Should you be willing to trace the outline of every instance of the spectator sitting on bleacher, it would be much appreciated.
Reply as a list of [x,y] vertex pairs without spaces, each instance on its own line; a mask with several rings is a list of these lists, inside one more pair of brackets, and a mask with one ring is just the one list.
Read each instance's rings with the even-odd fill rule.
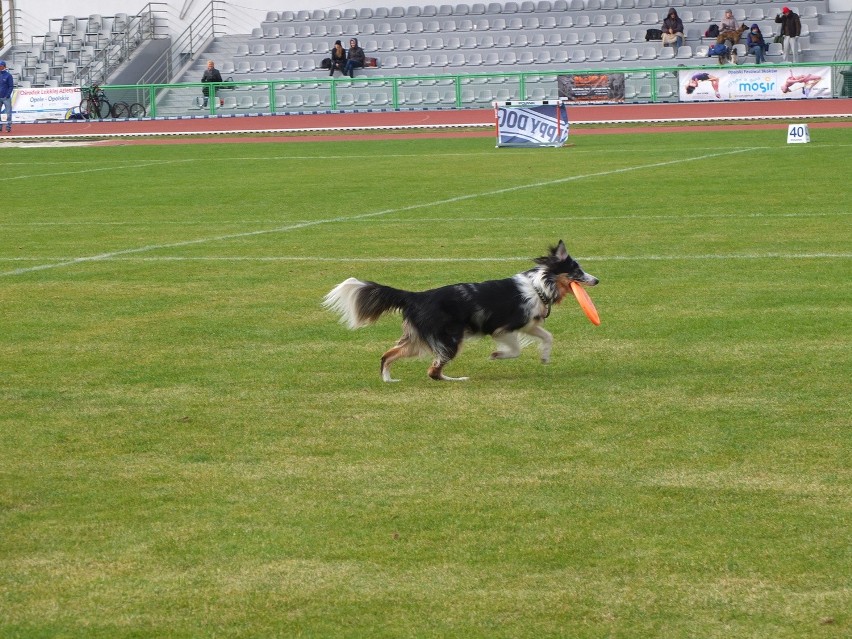
[[362,48],[358,45],[358,41],[355,37],[350,40],[350,47],[347,53],[347,60],[344,69],[344,75],[349,75],[350,79],[354,77],[354,68],[363,68],[365,61],[365,54]]
[[[223,82],[221,74],[219,70],[215,68],[215,64],[213,60],[208,60],[207,67],[202,76],[201,83],[219,83]],[[204,96],[202,106],[205,107],[208,105],[208,98],[212,95],[215,99],[215,87],[202,87],[202,92]]]
[[768,48],[758,24],[752,24],[747,37],[747,47],[750,53],[754,54],[755,60],[755,64],[762,64],[765,60],[765,53]]
[[683,45],[684,37],[684,26],[675,9],[671,8],[663,22],[662,27],[662,46],[673,46],[676,54],[679,47]]
[[723,19],[720,23],[719,28],[720,33],[727,31],[733,31],[737,30],[739,25],[733,15],[733,11],[729,9],[725,11]]
[[334,46],[331,51],[330,64],[330,76],[334,75],[335,70],[339,70],[345,74],[346,56],[346,51],[343,49],[341,40],[336,40]]

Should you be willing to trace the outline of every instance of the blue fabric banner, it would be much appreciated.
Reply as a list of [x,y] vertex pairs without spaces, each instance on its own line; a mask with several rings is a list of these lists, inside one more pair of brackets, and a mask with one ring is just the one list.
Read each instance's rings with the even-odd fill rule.
[[497,131],[497,146],[548,146],[561,147],[567,142],[569,131],[567,107],[564,101],[554,100],[552,101],[527,101],[495,103],[495,112]]

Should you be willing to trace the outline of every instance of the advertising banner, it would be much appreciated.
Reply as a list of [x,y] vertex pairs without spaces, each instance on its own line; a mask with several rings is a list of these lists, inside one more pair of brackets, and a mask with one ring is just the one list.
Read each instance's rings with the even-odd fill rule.
[[12,97],[13,121],[18,122],[33,122],[41,120],[63,120],[69,110],[80,105],[81,96],[79,87],[46,87],[42,88],[15,88]]
[[563,101],[546,100],[541,101],[495,102],[495,113],[497,132],[497,146],[563,146],[568,139],[569,127],[567,108]]
[[778,99],[808,99],[832,96],[832,75],[829,67],[799,68],[782,67],[778,68],[733,68],[709,68],[705,71],[687,70],[678,72],[679,98],[681,102],[706,101]]
[[625,98],[625,75],[621,73],[612,73],[610,74],[584,74],[562,75],[557,76],[558,96],[571,101],[580,102],[623,102]]

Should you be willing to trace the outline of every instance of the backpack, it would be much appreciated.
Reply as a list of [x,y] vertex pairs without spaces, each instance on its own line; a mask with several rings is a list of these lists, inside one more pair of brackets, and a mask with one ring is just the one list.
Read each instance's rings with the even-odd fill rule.
[[330,69],[331,67],[331,59],[329,58],[325,58],[321,60],[321,65],[320,65],[322,69]]
[[710,38],[715,38],[719,36],[720,31],[718,25],[712,24],[705,32],[704,36]]
[[715,44],[708,48],[708,57],[715,56],[724,56],[728,55],[729,51],[727,46],[723,44]]
[[662,30],[658,29],[649,29],[646,31],[645,40],[647,41],[658,40],[662,40]]

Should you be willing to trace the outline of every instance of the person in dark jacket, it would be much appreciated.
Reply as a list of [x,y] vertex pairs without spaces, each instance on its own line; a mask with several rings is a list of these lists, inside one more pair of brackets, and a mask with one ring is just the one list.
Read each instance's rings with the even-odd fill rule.
[[5,60],[0,60],[0,111],[5,111],[6,115],[6,133],[11,132],[13,110],[12,112],[12,95],[14,88],[14,79],[12,75],[7,69]]
[[343,48],[340,40],[336,40],[334,46],[331,51],[330,64],[330,76],[334,75],[335,70],[339,70],[345,74],[346,56],[346,52]]
[[[203,83],[219,83],[223,82],[221,74],[219,70],[215,68],[215,64],[213,60],[209,60],[207,63],[207,67],[203,74],[201,81]],[[215,98],[216,87],[206,87],[206,86],[201,89],[204,96],[203,103],[204,108],[208,105],[208,98],[211,96]]]
[[801,23],[799,15],[790,9],[791,8],[784,6],[781,14],[776,15],[775,22],[781,24],[780,36],[783,36],[783,58],[785,62],[790,61],[791,56],[793,64],[798,62],[799,45],[798,40],[801,33]]
[[365,61],[365,54],[362,48],[358,45],[358,41],[355,37],[350,40],[350,47],[347,52],[347,60],[344,69],[344,75],[349,75],[350,78],[354,77],[354,68],[363,68]]
[[676,53],[683,44],[684,38],[684,28],[682,20],[678,16],[676,9],[671,8],[663,22],[662,27],[662,46],[673,46]]
[[758,24],[752,24],[747,37],[747,45],[748,51],[754,55],[755,59],[755,64],[762,64],[765,60],[765,53],[768,47]]

